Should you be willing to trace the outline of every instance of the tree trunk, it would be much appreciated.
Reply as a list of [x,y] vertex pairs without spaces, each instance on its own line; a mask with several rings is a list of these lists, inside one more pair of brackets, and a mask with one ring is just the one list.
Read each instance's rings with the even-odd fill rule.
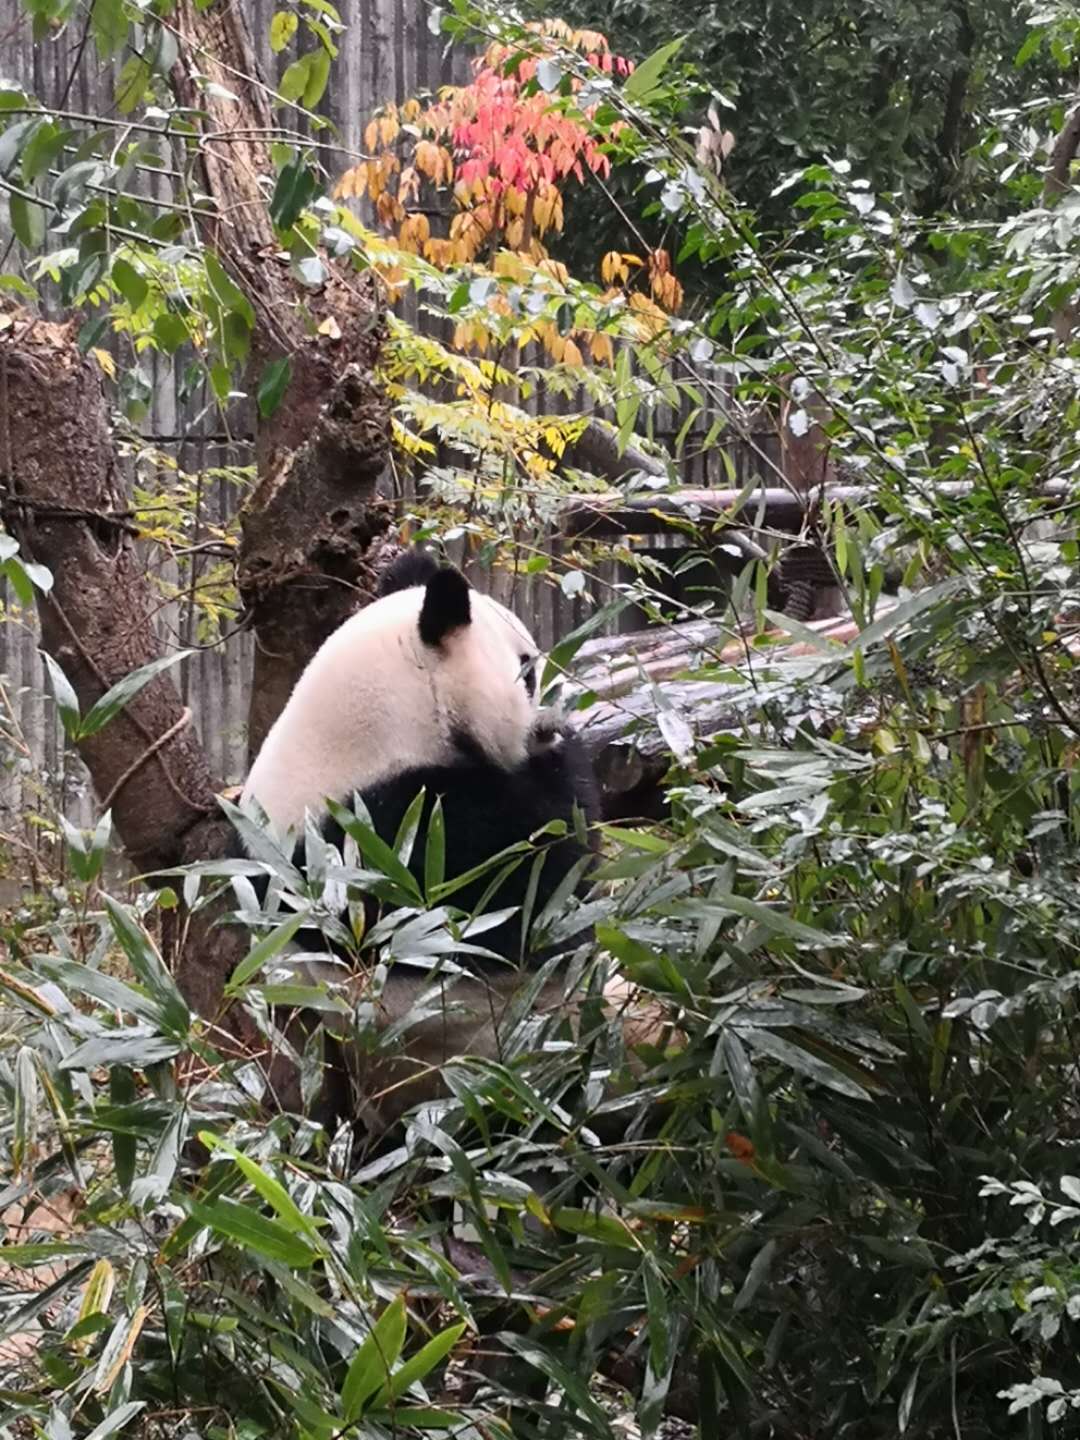
[[[312,286],[281,260],[268,209],[268,179],[275,173],[265,144],[273,124],[269,93],[261,83],[243,6],[221,5],[208,12],[182,0],[174,14],[180,53],[171,78],[179,102],[204,117],[200,136],[176,144],[198,146],[201,191],[214,203],[199,210],[204,238],[255,309],[247,387],[253,395],[268,364],[287,357],[292,377],[282,401],[270,419],[256,423],[258,482],[243,512],[237,583],[257,644],[248,748],[257,749],[305,664],[327,635],[371,595],[388,549],[391,511],[376,495],[388,450],[389,411],[373,374],[384,334],[374,283],[321,255],[321,279]],[[152,622],[157,603],[137,555],[115,464],[100,376],[75,345],[72,328],[21,316],[0,337],[0,463],[4,478],[3,513],[30,557],[48,566],[55,578],[53,595],[40,606],[44,644],[72,680],[83,714],[111,683],[162,653]],[[215,781],[171,679],[161,676],[98,735],[79,744],[98,797],[112,804],[116,832],[140,871],[222,854],[230,830],[215,806]],[[247,938],[210,930],[210,917],[190,926],[174,962],[179,985],[194,1008],[206,1018],[217,1016],[225,980]],[[227,1017],[217,1039],[250,1045],[253,1039],[240,1017]]]
[[[108,415],[97,365],[78,352],[73,328],[18,314],[0,337],[0,461],[3,471],[3,519],[27,554],[53,572],[53,589],[39,604],[43,648],[62,668],[75,690],[83,716],[114,682],[163,653],[150,618],[159,606],[125,518],[127,502],[117,476]],[[141,870],[177,863],[188,831],[215,811],[214,784],[203,752],[173,682],[165,675],[151,682],[109,725],[79,745],[100,799],[111,806],[115,827],[133,864]]]
[[[1069,191],[1073,164],[1080,148],[1080,99],[1077,99],[1068,113],[1053,146],[1044,180],[1043,194],[1045,204],[1052,204]],[[1061,344],[1067,341],[1075,325],[1077,305],[1074,298],[1070,298],[1053,316],[1052,323],[1056,338]]]
[[324,639],[374,593],[374,568],[383,556],[376,540],[389,528],[390,512],[376,501],[377,483],[387,458],[389,408],[371,376],[385,335],[374,283],[321,256],[323,279],[316,286],[303,283],[279,257],[267,206],[266,178],[275,173],[264,138],[274,126],[269,94],[260,76],[243,6],[229,5],[202,13],[192,0],[183,0],[176,12],[181,51],[172,78],[180,102],[207,110],[208,118],[200,151],[207,189],[216,209],[201,220],[205,237],[256,309],[247,387],[254,395],[268,364],[287,358],[290,368],[289,388],[270,419],[256,425],[257,488],[244,513],[237,582],[257,641],[248,730],[249,758],[254,757],[305,664]]
[[932,178],[920,200],[919,211],[923,216],[933,216],[946,208],[958,174],[962,157],[964,124],[977,38],[966,0],[955,0],[950,9],[955,24],[951,66],[946,87],[935,155],[932,162]]
[[834,466],[830,458],[830,440],[824,428],[833,418],[831,409],[820,394],[814,391],[798,401],[786,396],[780,408],[780,427],[781,467],[786,482],[798,493],[805,494],[822,489],[835,479]]

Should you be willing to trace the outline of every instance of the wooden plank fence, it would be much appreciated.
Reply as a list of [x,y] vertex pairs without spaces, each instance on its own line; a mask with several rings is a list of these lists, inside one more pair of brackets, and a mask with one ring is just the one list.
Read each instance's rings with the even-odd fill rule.
[[[85,770],[65,744],[54,705],[47,695],[34,615],[20,614],[15,597],[0,590],[0,685],[0,864],[4,834],[21,834],[33,845],[35,830],[23,827],[26,811],[61,811],[80,826],[92,824],[96,808]],[[425,0],[357,0],[345,12],[348,24],[332,81],[320,108],[338,129],[343,169],[361,148],[363,123],[376,105],[467,78],[467,58],[444,53],[443,43],[429,31]],[[223,436],[214,409],[199,400],[181,402],[172,370],[162,366],[150,372],[153,400],[143,428],[149,442],[170,455],[188,474],[202,473],[199,515],[203,526],[223,524],[235,511],[241,495],[238,485],[218,471],[250,463],[250,447],[243,438]],[[179,680],[216,774],[227,784],[241,780],[245,767],[245,727],[252,658],[252,637],[241,632],[201,649],[181,666]],[[687,439],[684,485],[742,486],[752,474],[768,484],[779,459],[777,436],[767,428],[744,438],[707,452],[701,443],[717,415],[730,414],[729,383],[722,370],[714,372],[720,397],[699,418]],[[70,27],[55,40],[35,45],[17,0],[0,0],[0,72],[54,103],[64,94],[79,45],[79,27]],[[525,576],[496,576],[491,590],[520,613],[546,648],[585,617],[587,600],[565,598],[557,587]],[[158,620],[165,645],[197,644],[196,614],[187,597],[165,598],[183,579],[171,563],[159,572],[164,599]],[[88,114],[110,111],[113,73],[107,66],[80,66],[66,98],[67,107]],[[270,0],[249,0],[249,16],[266,74],[279,76],[289,57],[270,54],[267,37],[274,6]],[[689,413],[686,400],[681,411],[660,403],[653,410],[653,437],[671,446]],[[535,396],[534,407],[567,414],[586,406],[584,397]],[[605,589],[620,578],[609,565],[596,578]],[[6,214],[0,208],[0,254],[8,244]],[[558,554],[559,538],[537,537]],[[417,322],[417,306],[406,301],[408,318]],[[205,569],[192,560],[195,583]]]

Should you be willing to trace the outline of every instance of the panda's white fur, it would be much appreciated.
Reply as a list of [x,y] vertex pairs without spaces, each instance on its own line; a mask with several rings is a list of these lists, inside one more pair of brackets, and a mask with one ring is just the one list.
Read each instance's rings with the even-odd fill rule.
[[[523,624],[507,609],[452,576],[406,562],[406,575],[419,579],[376,600],[333,633],[311,660],[260,750],[243,790],[242,806],[255,799],[279,835],[302,827],[305,811],[322,816],[327,798],[348,802],[354,791],[370,795],[399,776],[405,789],[437,776],[445,783],[447,766],[467,777],[468,804],[455,792],[459,829],[453,842],[453,810],[446,809],[448,859],[494,826],[493,853],[566,811],[571,799],[583,805],[591,781],[574,768],[585,763],[579,741],[565,740],[556,721],[538,709],[535,684],[524,681],[539,659],[536,643]],[[404,1050],[390,1055],[345,1044],[352,1113],[379,1134],[416,1104],[443,1092],[442,1071],[448,1060],[464,1054],[505,1060],[504,1039],[523,977],[513,964],[435,982],[440,1001],[432,1007],[431,979],[413,967],[393,967],[377,1004],[380,1027],[402,1025],[425,992],[427,1014],[408,1025]],[[366,997],[371,977],[362,971],[350,974],[313,957],[298,966],[314,981],[343,985],[351,1007]],[[531,996],[530,1015],[535,1020],[558,1013],[572,1019],[577,1008],[558,973]],[[348,1031],[326,1016],[328,1030],[346,1043]]]
[[517,616],[489,597],[470,590],[470,622],[446,633],[439,646],[425,644],[418,629],[426,587],[417,585],[382,597],[348,620],[323,643],[302,674],[288,702],[266,737],[245,784],[241,804],[255,799],[279,833],[302,825],[305,810],[322,813],[326,797],[339,801],[406,770],[447,763],[454,759],[455,733],[465,731],[490,759],[507,769],[524,762],[537,716],[536,693],[521,682],[523,667],[537,664],[537,645]]

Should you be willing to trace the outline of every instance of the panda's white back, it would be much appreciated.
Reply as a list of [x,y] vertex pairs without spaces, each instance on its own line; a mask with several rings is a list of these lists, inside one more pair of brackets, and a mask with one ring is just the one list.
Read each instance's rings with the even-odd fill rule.
[[454,731],[464,731],[492,759],[509,768],[524,760],[537,705],[520,681],[522,655],[536,656],[536,645],[520,621],[497,602],[472,590],[470,622],[448,633],[439,645],[424,644],[418,629],[425,590],[418,586],[388,594],[349,619],[324,642],[301,676],[257,756],[244,787],[242,803],[256,799],[278,832],[301,825],[305,811],[323,813],[327,797],[341,800],[406,770],[449,763],[455,755]]

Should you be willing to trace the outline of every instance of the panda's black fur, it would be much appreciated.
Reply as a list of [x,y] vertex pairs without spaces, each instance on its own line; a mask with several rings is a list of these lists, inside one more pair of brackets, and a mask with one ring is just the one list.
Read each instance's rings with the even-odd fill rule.
[[[589,822],[599,817],[597,791],[587,750],[576,736],[542,711],[538,711],[525,760],[511,767],[494,762],[466,730],[452,733],[453,757],[438,764],[417,765],[358,791],[378,835],[387,845],[394,842],[404,816],[422,789],[426,796],[409,866],[422,884],[428,822],[437,797],[441,802],[445,841],[444,877],[448,882],[491,860],[495,855],[530,838],[552,821],[565,821],[565,835],[538,837],[537,844],[544,852],[530,914],[535,918],[575,866],[592,855],[592,843],[581,837],[575,810]],[[417,622],[423,644],[437,647],[445,633],[469,621],[468,592],[459,575],[420,550],[409,550],[388,569],[379,588],[379,599],[401,590],[424,585],[425,596]],[[454,957],[458,964],[500,986],[507,982],[507,963],[535,966],[547,958],[522,935],[522,912],[534,871],[534,857],[525,853],[489,899],[486,909],[519,908],[499,926],[476,935],[475,943],[502,957],[501,961],[465,952]],[[359,1117],[357,1075],[351,1074],[341,1038],[327,1032],[325,1082],[314,1115],[330,1126]],[[448,903],[468,914],[476,908],[502,866],[495,865],[448,897]],[[314,956],[336,949],[316,927],[302,927],[291,940],[292,949]],[[302,1044],[314,1018],[295,1013],[291,1020],[281,1017],[294,1044]],[[344,837],[339,823],[328,817],[320,827],[325,839],[341,851]],[[271,881],[265,874],[252,881],[259,904],[263,904]],[[400,979],[405,993],[417,985],[417,970],[408,966]],[[294,864],[302,871],[306,860],[302,840],[294,851]],[[377,902],[369,897],[365,903],[369,925],[378,914]],[[241,856],[244,849],[237,835],[230,853]],[[323,797],[311,796],[313,809]],[[378,1118],[372,1138],[383,1124]]]
[[[437,797],[441,801],[445,838],[445,879],[451,881],[532,836],[552,821],[563,821],[568,829],[564,837],[542,836],[536,843],[545,850],[531,913],[538,915],[571,869],[590,852],[575,832],[575,807],[587,824],[599,816],[598,794],[590,759],[582,742],[566,728],[543,730],[541,721],[534,750],[517,768],[507,769],[490,760],[465,730],[454,733],[455,758],[449,763],[411,768],[359,792],[378,836],[391,845],[408,809],[422,789],[426,796],[409,868],[422,882],[428,822]],[[415,586],[429,587],[419,622],[424,643],[437,644],[441,632],[468,619],[454,609],[460,590],[459,576],[418,547],[404,552],[385,573],[378,588],[378,598]],[[490,908],[518,907],[517,915],[483,934],[479,943],[507,960],[538,964],[545,956],[522,945],[521,914],[534,866],[527,854],[503,881],[490,901]],[[494,866],[449,897],[455,908],[469,912],[478,904],[497,872]],[[308,952],[326,952],[326,940],[315,930],[301,929],[293,944]],[[340,850],[345,836],[339,823],[327,818],[320,828],[325,839]],[[294,864],[303,867],[305,849],[301,840],[294,851]],[[472,968],[484,968],[484,957],[469,957]],[[440,586],[442,574],[458,582]]]
[[[594,784],[588,759],[576,738],[564,735],[558,747],[528,758],[518,769],[506,772],[470,746],[466,736],[460,741],[461,759],[452,764],[407,771],[361,794],[377,834],[388,843],[392,842],[409,807],[422,788],[426,795],[410,869],[422,880],[428,822],[437,796],[441,801],[445,836],[446,880],[454,880],[558,819],[567,823],[566,837],[543,836],[536,843],[545,850],[532,911],[538,915],[571,868],[587,853],[574,832],[574,808],[581,810],[585,819],[595,818]],[[516,916],[484,934],[481,943],[507,959],[516,961],[522,953],[521,914],[532,872],[530,856],[525,856],[503,881],[490,902],[492,908],[520,907]],[[468,913],[477,905],[495,876],[494,867],[453,893],[449,903]],[[332,819],[322,826],[323,837],[340,849],[344,837],[340,826]],[[544,958],[539,952],[524,951],[526,964]],[[322,944],[314,934],[306,944],[321,950]],[[482,956],[469,963],[483,964]]]
[[[571,870],[592,853],[592,843],[581,837],[575,810],[588,822],[599,817],[597,791],[588,754],[578,737],[540,710],[531,733],[526,759],[511,767],[495,762],[465,730],[452,733],[453,758],[432,765],[417,765],[358,791],[378,835],[387,845],[394,842],[406,813],[422,789],[425,797],[420,826],[413,845],[410,867],[422,884],[429,817],[437,797],[441,802],[445,841],[444,877],[448,882],[491,860],[495,855],[530,838],[554,820],[566,823],[565,835],[539,837],[536,845],[544,851],[530,913],[537,917]],[[423,644],[437,648],[444,634],[469,621],[468,592],[459,575],[420,550],[409,550],[388,569],[379,588],[379,599],[401,590],[424,585],[425,595],[417,622]],[[522,932],[523,910],[534,872],[534,857],[526,853],[505,877],[485,907],[490,910],[516,907],[515,914],[497,927],[478,934],[474,942],[501,957],[500,961],[466,952],[454,957],[458,964],[501,985],[506,981],[506,962],[535,966],[547,958]],[[351,1118],[355,1102],[338,1042],[328,1035],[326,1085],[315,1113],[326,1122]],[[495,865],[448,897],[448,903],[467,914],[474,911],[502,867]],[[304,926],[293,936],[292,949],[314,956],[337,950],[317,928]],[[344,837],[340,824],[328,817],[320,827],[325,839],[342,851]],[[288,1025],[296,1042],[311,1028],[299,1014]],[[252,882],[260,904],[264,903],[271,880],[263,875]],[[379,914],[376,900],[365,901],[368,925]],[[302,840],[294,851],[294,864],[302,871],[305,860]],[[415,986],[418,972],[409,966],[401,983]],[[232,854],[243,854],[238,836]],[[311,796],[313,809],[322,797]]]
[[440,569],[439,563],[431,553],[418,545],[402,552],[384,572],[377,587],[377,597],[382,598],[399,590],[427,584]]

